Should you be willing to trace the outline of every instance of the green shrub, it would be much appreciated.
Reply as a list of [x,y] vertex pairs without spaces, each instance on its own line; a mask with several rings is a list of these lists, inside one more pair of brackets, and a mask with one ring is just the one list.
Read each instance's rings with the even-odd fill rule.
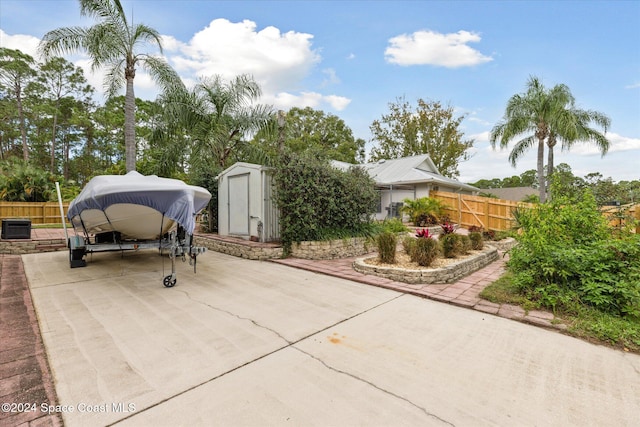
[[414,258],[414,252],[416,248],[418,239],[415,238],[410,236],[406,236],[403,240],[402,243],[404,251],[413,261]]
[[438,241],[432,238],[417,238],[419,239],[414,239],[416,243],[413,251],[412,260],[416,262],[421,266],[430,266],[440,253],[440,249]]
[[440,237],[440,240],[444,257],[449,258],[454,258],[461,254],[463,250],[463,244],[458,234],[445,234]]
[[508,268],[513,274],[515,283],[524,294],[544,307],[573,312],[582,303],[612,314],[640,318],[640,236],[630,234],[614,237],[605,219],[598,209],[591,191],[585,191],[578,199],[561,196],[556,197],[550,202],[521,213],[518,219],[522,233],[516,236],[519,244],[511,250]]
[[493,230],[487,230],[482,232],[483,236],[484,239],[490,241],[495,241],[496,239],[496,232]]
[[395,233],[383,232],[377,236],[378,258],[382,263],[395,264],[397,239]]
[[402,212],[408,215],[411,221],[417,226],[424,226],[436,224],[440,221],[446,206],[439,199],[428,197],[421,197],[423,198],[413,199],[407,198],[403,200]]
[[482,233],[477,231],[474,231],[469,233],[469,237],[471,241],[472,249],[475,250],[482,250],[484,246]]
[[461,242],[461,246],[462,246],[461,250],[461,254],[465,255],[469,254],[472,249],[472,243],[470,237],[467,235],[463,235],[457,234],[458,238]]
[[401,219],[397,218],[391,218],[385,219],[382,223],[382,227],[384,231],[396,233],[408,232],[409,230],[403,223]]

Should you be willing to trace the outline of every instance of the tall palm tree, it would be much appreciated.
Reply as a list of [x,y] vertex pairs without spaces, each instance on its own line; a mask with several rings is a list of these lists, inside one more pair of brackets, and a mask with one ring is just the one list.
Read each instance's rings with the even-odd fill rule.
[[503,120],[493,127],[490,136],[490,142],[494,148],[499,139],[501,148],[506,148],[510,142],[520,136],[525,135],[522,139],[517,141],[509,156],[509,160],[514,167],[523,154],[537,142],[538,146],[537,159],[537,171],[541,204],[546,201],[546,189],[544,171],[544,155],[545,141],[550,132],[549,125],[559,101],[556,97],[560,97],[565,95],[562,87],[557,87],[557,91],[551,95],[544,87],[540,80],[532,75],[527,82],[527,89],[525,93],[512,96],[508,101]]
[[93,27],[65,27],[56,29],[45,34],[39,46],[39,53],[47,59],[54,55],[84,51],[92,58],[92,71],[107,66],[107,72],[104,82],[108,98],[116,95],[119,89],[125,84],[125,119],[124,123],[126,171],[136,170],[135,109],[134,81],[137,65],[141,66],[166,90],[182,83],[173,69],[160,57],[136,52],[137,47],[143,43],[150,43],[157,46],[162,54],[162,47],[160,35],[156,30],[145,25],[129,23],[123,10],[120,0],[79,0],[81,16],[95,17],[98,21]]

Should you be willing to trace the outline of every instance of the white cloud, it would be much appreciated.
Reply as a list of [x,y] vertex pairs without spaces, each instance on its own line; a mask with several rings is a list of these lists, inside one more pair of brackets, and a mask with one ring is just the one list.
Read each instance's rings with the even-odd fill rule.
[[351,101],[350,99],[345,97],[334,95],[328,95],[322,98],[336,110],[341,111],[346,108]]
[[[193,86],[201,77],[219,75],[229,79],[241,74],[250,74],[261,86],[263,93],[262,103],[271,104],[278,108],[287,109],[293,107],[329,108],[340,111],[347,107],[352,100],[335,94],[328,95],[315,92],[302,92],[303,82],[321,60],[319,53],[312,46],[313,35],[293,31],[283,32],[272,26],[258,30],[255,22],[248,20],[234,23],[224,19],[215,19],[206,27],[198,32],[186,43],[172,36],[162,35],[162,42],[165,58],[179,74],[187,86]],[[0,45],[35,55],[39,41],[36,37],[19,35],[10,36],[0,30]],[[142,68],[138,67],[135,82],[135,95],[143,99],[154,99],[158,93],[159,88]],[[90,61],[87,56],[80,53],[67,58],[84,69],[88,81],[100,94],[103,89],[104,70],[90,71]],[[325,76],[323,85],[341,83],[334,68],[327,68],[321,71]]]
[[[163,45],[169,61],[185,81],[194,81],[203,76],[221,75],[225,78],[230,78],[240,74],[250,74],[260,84],[263,91],[261,102],[272,105],[278,109],[288,109],[294,107],[330,108],[340,111],[347,107],[351,100],[335,94],[327,95],[316,92],[295,92],[303,86],[303,81],[321,60],[320,54],[312,48],[313,35],[291,31],[284,33],[272,26],[258,30],[255,22],[248,20],[236,23],[223,19],[215,19],[205,28],[197,32],[186,44],[169,36],[163,36]],[[321,86],[341,83],[334,68],[326,68],[321,71],[325,76]]]
[[639,82],[625,86],[625,89],[633,89],[640,88],[640,82]]
[[0,29],[0,47],[4,47],[10,49],[19,50],[31,56],[37,60],[37,48],[40,40],[36,37],[28,35],[17,34],[15,35],[9,35]]
[[322,69],[322,73],[326,75],[326,77],[322,84],[324,86],[334,84],[339,84],[341,81],[337,76],[335,69],[332,68]]
[[[634,150],[640,150],[640,138],[635,138],[627,137],[614,133],[607,133],[606,136],[610,142],[608,153],[622,152]],[[587,142],[578,142],[571,148],[570,153],[574,155],[586,156],[601,155],[601,153],[595,144]]]
[[456,33],[444,34],[426,30],[415,32],[411,34],[403,34],[389,39],[389,45],[385,51],[385,58],[388,62],[406,66],[411,65],[433,65],[453,68],[476,65],[494,60],[490,57],[484,55],[468,46],[467,43],[477,42],[481,40],[479,34],[461,30]]
[[286,92],[282,92],[275,94],[266,94],[263,98],[264,102],[272,105],[277,109],[287,110],[293,107],[303,108],[308,107],[321,109],[327,106],[339,111],[343,110],[351,101],[350,99],[335,95],[325,95],[315,92],[302,92],[298,95]]
[[168,58],[179,72],[202,76],[220,75],[227,78],[242,74],[250,74],[260,83],[264,92],[273,94],[290,89],[301,81],[321,59],[319,55],[311,46],[312,35],[291,31],[282,34],[279,29],[270,26],[258,31],[255,22],[248,20],[236,23],[223,19],[215,19],[205,28],[196,33],[187,44],[170,39],[170,43],[166,47],[168,51],[176,52]]

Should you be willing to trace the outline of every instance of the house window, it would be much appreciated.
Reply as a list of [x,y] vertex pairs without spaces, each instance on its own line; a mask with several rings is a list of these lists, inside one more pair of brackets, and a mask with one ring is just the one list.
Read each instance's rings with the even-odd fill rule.
[[432,185],[432,191],[439,191],[439,187],[438,185],[434,185],[433,187]]
[[379,190],[377,190],[378,196],[377,211],[378,213],[382,213],[382,192]]

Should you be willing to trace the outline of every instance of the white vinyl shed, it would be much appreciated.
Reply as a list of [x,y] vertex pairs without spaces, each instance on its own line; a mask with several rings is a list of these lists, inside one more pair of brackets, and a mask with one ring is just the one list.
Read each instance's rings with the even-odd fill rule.
[[218,175],[218,233],[222,236],[233,236],[255,241],[268,242],[279,240],[279,229],[278,216],[273,193],[271,169],[264,166],[242,162],[238,162],[226,169]]

